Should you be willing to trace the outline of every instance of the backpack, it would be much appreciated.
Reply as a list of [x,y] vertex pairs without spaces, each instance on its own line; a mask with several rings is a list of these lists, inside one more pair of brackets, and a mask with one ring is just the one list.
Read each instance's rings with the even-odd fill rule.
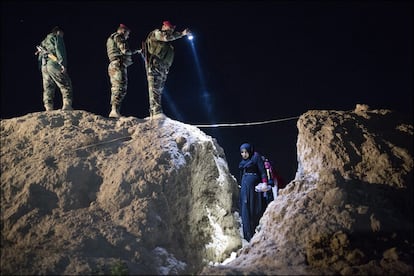
[[277,184],[278,189],[283,189],[286,185],[286,183],[282,177],[278,173],[274,168],[272,163],[266,156],[262,155],[261,154],[261,159],[262,159],[267,176],[268,184],[272,186],[272,188],[276,182]]

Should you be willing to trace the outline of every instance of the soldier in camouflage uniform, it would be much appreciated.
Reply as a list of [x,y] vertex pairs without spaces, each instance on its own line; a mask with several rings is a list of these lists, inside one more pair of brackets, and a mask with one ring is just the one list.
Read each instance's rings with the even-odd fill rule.
[[60,27],[56,26],[52,30],[41,43],[40,45],[45,51],[39,52],[38,56],[42,74],[43,84],[43,101],[46,112],[54,109],[54,97],[56,88],[59,88],[62,95],[63,103],[62,110],[72,110],[72,85],[71,80],[67,72],[67,61],[65,45],[63,38],[64,32]]
[[181,32],[175,32],[175,26],[168,21],[164,21],[161,30],[157,29],[151,31],[147,37],[145,44],[145,54],[144,52],[145,59],[149,93],[150,113],[151,116],[163,113],[161,102],[162,91],[166,81],[169,70],[173,62],[174,56],[174,48],[170,42],[178,39],[190,34],[190,30],[186,29]]
[[133,63],[132,59],[132,55],[141,52],[141,50],[130,50],[127,41],[131,30],[123,24],[120,24],[116,32],[110,35],[106,42],[108,58],[110,62],[108,68],[108,72],[111,84],[111,110],[109,117],[115,118],[120,117],[120,106],[127,92],[128,77],[127,74],[127,67]]

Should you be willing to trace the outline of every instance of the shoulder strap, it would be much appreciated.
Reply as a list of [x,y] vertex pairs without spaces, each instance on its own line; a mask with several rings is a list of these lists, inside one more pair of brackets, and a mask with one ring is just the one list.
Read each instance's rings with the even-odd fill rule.
[[117,34],[117,32],[114,32],[114,33],[110,35],[110,37],[113,41],[114,43],[115,41],[115,37]]

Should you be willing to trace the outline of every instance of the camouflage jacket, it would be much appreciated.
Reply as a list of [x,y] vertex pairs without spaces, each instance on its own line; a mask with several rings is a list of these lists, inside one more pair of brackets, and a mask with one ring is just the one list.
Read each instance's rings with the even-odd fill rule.
[[107,54],[110,62],[111,62],[117,59],[122,59],[123,63],[127,63],[127,66],[131,64],[132,62],[132,57],[131,57],[133,53],[130,49],[128,43],[125,39],[123,35],[120,33],[116,32],[112,34],[111,34],[107,40],[106,47],[107,45]]
[[[57,61],[65,67],[67,66],[67,61],[65,44],[62,36],[58,35],[54,33],[49,33],[46,37],[41,43],[40,45],[43,47],[50,53],[57,57]],[[46,56],[39,55],[39,62],[41,58]]]
[[174,57],[174,48],[170,42],[178,39],[184,36],[181,32],[170,32],[156,29],[148,34],[146,41],[147,55],[149,56],[148,60],[150,60],[153,55],[169,66],[172,64]]

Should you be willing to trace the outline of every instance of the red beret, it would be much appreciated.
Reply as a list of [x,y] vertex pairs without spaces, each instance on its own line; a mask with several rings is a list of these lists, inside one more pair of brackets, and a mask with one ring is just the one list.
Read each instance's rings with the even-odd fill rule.
[[164,25],[170,28],[174,28],[177,26],[173,25],[170,21],[163,21],[163,25]]
[[124,29],[130,31],[130,29],[125,25],[121,23],[119,26],[119,29]]

